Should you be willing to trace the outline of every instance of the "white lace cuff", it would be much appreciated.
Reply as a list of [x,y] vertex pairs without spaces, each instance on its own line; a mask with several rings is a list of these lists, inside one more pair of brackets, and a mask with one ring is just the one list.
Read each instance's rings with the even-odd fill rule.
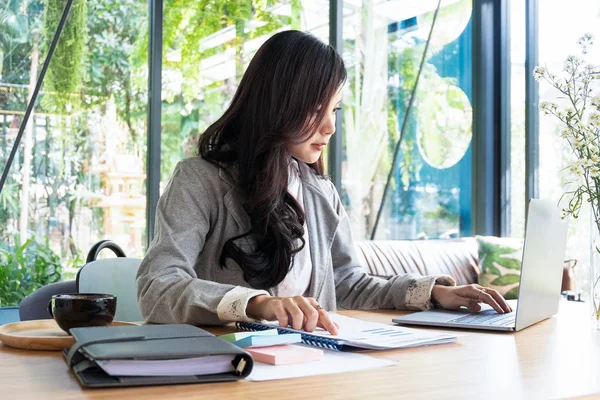
[[408,308],[423,310],[427,310],[433,308],[433,303],[431,299],[431,294],[433,286],[437,284],[448,286],[455,286],[456,282],[452,277],[445,275],[441,276],[430,276],[416,277],[414,281],[410,283],[406,293],[405,303]]
[[269,293],[263,290],[256,290],[241,286],[237,286],[226,293],[221,300],[217,307],[217,313],[220,320],[225,321],[245,321],[250,322],[255,320],[247,316],[246,311],[247,305],[250,299],[259,295],[269,295]]

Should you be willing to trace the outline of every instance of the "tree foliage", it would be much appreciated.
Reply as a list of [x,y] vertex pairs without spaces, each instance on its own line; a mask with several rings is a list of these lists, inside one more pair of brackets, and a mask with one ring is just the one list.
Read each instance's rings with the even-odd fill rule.
[[[118,115],[130,128],[132,149],[142,147],[146,131],[148,39],[148,5],[144,0],[95,0],[86,4],[83,0],[74,0],[70,16],[47,74],[41,95],[44,112],[67,116],[68,122],[58,129],[52,127],[56,120],[52,115],[46,118],[49,136],[35,144],[32,184],[45,187],[47,204],[45,209],[34,208],[44,228],[35,227],[40,232],[50,232],[50,221],[56,221],[58,212],[67,208],[71,214],[79,207],[86,206],[86,194],[79,191],[83,187],[90,191],[98,190],[100,183],[86,173],[92,156],[102,150],[97,148],[94,125],[109,99],[114,98]],[[223,112],[236,87],[236,76],[224,80],[202,81],[204,61],[213,56],[234,52],[238,76],[245,68],[252,54],[246,52],[248,41],[270,34],[284,26],[300,27],[301,0],[291,0],[292,17],[273,11],[275,6],[289,1],[265,0],[167,0],[164,5],[162,148],[162,170],[164,180],[170,174],[175,163],[183,156],[192,152],[198,135]],[[5,78],[9,72],[21,85],[29,82],[30,55],[35,34],[40,38],[43,60],[67,0],[7,0],[13,10],[35,10],[38,16],[32,11],[27,14],[27,22],[18,29],[12,29],[11,58],[5,57]],[[15,92],[14,110],[24,110],[27,89]],[[225,32],[227,39],[215,45],[209,40]],[[8,30],[3,29],[2,33],[6,38]]]
[[[114,97],[117,108],[118,115],[126,122],[134,142],[137,142],[143,130],[139,128],[137,122],[146,118],[147,87],[146,78],[147,48],[139,54],[140,60],[134,60],[134,51],[136,42],[143,42],[147,36],[147,3],[139,0],[96,0],[89,3],[89,14],[87,26],[87,41],[88,55],[84,64],[86,96],[86,107],[91,108],[104,103],[108,97]],[[142,83],[135,85],[136,75],[144,78]]]
[[[76,93],[80,90],[82,79],[82,62],[84,57],[87,17],[87,8],[85,0],[74,0],[61,36],[56,48],[44,81],[46,94],[44,98],[44,103],[47,109],[61,113],[67,112],[69,108],[78,104]],[[43,27],[44,53],[47,54],[65,7],[67,0],[45,0],[46,4]]]
[[[177,70],[184,79],[182,91],[186,99],[197,98],[201,96],[198,80],[202,73],[201,69],[202,61],[217,54],[223,54],[229,49],[233,48],[240,52],[247,41],[275,31],[283,26],[291,23],[291,19],[274,13],[270,10],[278,1],[274,0],[170,0],[165,6],[163,41],[163,68]],[[219,32],[226,40],[219,39],[220,44],[212,45],[206,40]],[[244,55],[243,62],[249,62],[249,55]],[[255,22],[256,27],[250,28],[247,24]],[[227,28],[234,30],[229,36],[226,32]],[[146,42],[141,45],[147,46]]]
[[[167,180],[177,161],[192,152],[196,139],[207,126],[221,115],[235,90],[237,83],[252,55],[247,45],[251,40],[271,34],[284,26],[299,26],[301,0],[292,0],[292,17],[275,12],[275,6],[288,2],[272,0],[170,0],[165,3],[163,37],[163,84],[162,93],[163,103],[162,124],[161,179]],[[214,56],[230,57],[235,54],[235,73],[226,79],[215,81],[206,75],[206,63]],[[147,62],[144,56],[148,41],[140,41],[137,46],[135,59],[141,64]]]

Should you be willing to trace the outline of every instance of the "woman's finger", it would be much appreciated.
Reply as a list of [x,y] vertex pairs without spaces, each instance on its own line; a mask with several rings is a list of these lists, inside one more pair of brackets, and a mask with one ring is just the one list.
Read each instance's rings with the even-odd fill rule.
[[319,316],[317,326],[326,330],[333,335],[337,335],[339,332],[339,325],[332,321],[327,311],[322,307],[319,304],[314,298],[306,298],[309,302],[317,311]]
[[506,312],[512,312],[512,309],[501,294],[496,290],[491,288],[487,288],[482,287],[481,290],[485,289],[486,292],[493,297],[502,309]]
[[319,308],[319,315],[320,317],[317,326],[326,330],[333,335],[338,335],[340,327],[339,326],[336,322],[332,321],[327,312],[327,311],[321,308],[320,310]]
[[472,312],[477,312],[481,311],[481,307],[478,301],[475,301],[470,299],[466,299],[467,301],[465,306]]
[[319,318],[319,314],[315,306],[310,303],[308,299],[299,296],[295,298],[298,306],[301,310],[304,315],[303,329],[308,332],[313,332],[317,326]]
[[491,306],[496,312],[501,314],[505,313],[505,311],[492,296],[488,293],[486,289],[484,288],[485,289],[481,289],[479,294],[478,295],[478,301],[481,301]]
[[472,312],[478,312],[482,309],[478,301],[473,299],[465,293],[461,293],[457,291],[454,295],[452,300],[451,305],[446,305],[445,308],[450,309],[459,309],[460,307],[464,307],[468,308]]
[[277,302],[273,304],[273,312],[275,316],[279,323],[280,328],[281,327],[288,327],[289,321],[288,314],[283,305],[281,301],[277,301]]
[[[493,308],[499,313],[503,314],[504,310],[502,309],[491,295],[487,293],[487,289],[485,288],[480,289],[481,286],[473,284],[474,285],[468,285],[456,291],[457,294],[470,300],[478,302],[483,302],[490,305]],[[462,305],[464,305],[468,307],[467,303]]]
[[293,329],[300,330],[302,329],[304,321],[304,315],[302,311],[298,306],[293,298],[286,298],[282,300],[282,302],[284,307],[291,320],[291,325]]

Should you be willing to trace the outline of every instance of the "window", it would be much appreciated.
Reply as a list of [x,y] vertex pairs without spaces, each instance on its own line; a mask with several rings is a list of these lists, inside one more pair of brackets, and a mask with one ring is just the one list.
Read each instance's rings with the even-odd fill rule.
[[[444,238],[470,234],[472,109],[471,104],[471,0],[443,2],[433,29],[428,51],[424,53],[434,17],[435,3],[380,1],[344,1],[344,44],[343,55],[350,75],[344,93],[343,129],[344,137],[341,196],[351,218],[354,234],[359,238],[370,238],[382,200],[386,203],[374,238],[384,239]],[[423,56],[425,60],[411,110],[408,107]],[[395,165],[391,165],[403,126],[405,130]],[[392,174],[385,200],[383,194],[390,169]]]
[[511,99],[511,134],[510,141],[511,145],[510,160],[510,226],[505,230],[510,237],[523,238],[525,231],[525,190],[526,186],[525,171],[525,75],[526,38],[525,31],[526,27],[525,14],[525,4],[519,4],[513,3],[510,10],[510,33],[511,47],[510,51],[511,65],[510,77],[511,81],[511,89],[510,93]]
[[[550,4],[544,3],[544,7],[540,7],[539,56],[541,65],[558,74],[562,71],[564,62],[567,56],[578,52],[577,40],[585,33],[591,33],[600,38],[600,6],[596,0],[578,0],[568,4],[554,0]],[[558,201],[568,187],[568,183],[576,179],[564,168],[572,162],[571,153],[566,142],[559,137],[560,129],[556,119],[542,114],[540,118],[540,144],[539,153],[540,165],[539,172],[540,197]],[[583,206],[579,218],[570,220],[566,257],[579,259],[576,277],[578,291],[583,289],[583,285],[587,283],[588,274],[584,272],[589,265],[591,216],[589,208]],[[551,89],[548,85],[540,84],[540,101],[557,101],[557,92]],[[592,47],[598,55],[598,43]]]
[[[349,73],[343,96],[341,196],[357,238],[387,239],[445,238],[471,235],[472,167],[472,0],[444,0],[436,18],[435,2],[414,2],[346,0],[343,4],[343,56]],[[64,31],[0,199],[0,248],[11,249],[28,238],[59,256],[62,265],[76,266],[92,244],[101,239],[114,239],[130,256],[143,256],[145,242],[147,101],[148,71],[148,3],[140,0],[74,0],[70,26]],[[198,136],[225,111],[251,58],[263,42],[275,32],[291,28],[310,31],[325,42],[329,42],[329,0],[281,0],[262,2],[216,0],[201,8],[194,0],[184,0],[164,7],[161,103],[161,183],[164,187],[178,160],[195,153]],[[0,7],[0,163],[5,164],[22,122],[27,100],[34,86],[65,0],[13,0]],[[517,3],[511,5],[511,93],[510,236],[524,236],[525,188],[524,44],[525,7]],[[568,5],[556,0],[550,6],[540,7],[539,63],[560,72],[564,58],[576,48],[576,41],[585,31],[599,35],[600,9],[596,0],[576,0]],[[568,153],[553,119],[540,116],[539,178],[540,197],[559,200],[570,178],[563,169],[568,162]],[[586,261],[589,249],[589,218],[589,214],[571,222],[568,256]],[[540,86],[540,101],[553,100],[556,94],[547,87]]]
[[178,160],[196,153],[198,136],[225,111],[249,62],[256,51],[271,35],[280,30],[299,29],[311,32],[326,43],[329,35],[328,0],[281,0],[272,2],[241,2],[217,1],[209,8],[196,7],[194,1],[184,1],[176,7],[166,7],[164,13],[164,51],[162,79],[161,185],[165,186]]
[[[142,256],[145,233],[145,155],[147,87],[147,32],[148,10],[147,2],[142,0],[75,0],[68,20],[57,47],[0,199],[0,247],[11,249],[29,239],[60,257],[62,266],[80,267],[90,246],[101,239],[112,239],[131,256]],[[23,120],[27,100],[32,93],[66,1],[46,0],[20,1],[8,1],[0,9],[0,163],[4,166]],[[73,277],[73,269],[64,277]]]

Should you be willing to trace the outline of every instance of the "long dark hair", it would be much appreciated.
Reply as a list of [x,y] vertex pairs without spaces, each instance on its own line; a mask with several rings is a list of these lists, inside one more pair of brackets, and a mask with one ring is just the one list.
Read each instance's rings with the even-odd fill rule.
[[[228,108],[223,115],[204,132],[199,141],[199,154],[204,158],[217,164],[234,167],[236,182],[240,191],[244,208],[251,220],[252,229],[242,235],[231,238],[224,244],[219,261],[224,268],[226,258],[231,258],[241,267],[246,281],[255,288],[267,289],[278,285],[290,270],[294,255],[304,247],[304,229],[305,215],[300,205],[288,191],[288,170],[291,158],[285,146],[290,143],[303,143],[313,135],[327,112],[327,106],[347,77],[343,61],[333,48],[308,33],[293,30],[276,33],[262,45],[251,61]],[[253,247],[251,251],[243,251],[234,241],[246,236],[252,237]],[[318,176],[323,176],[323,163],[321,158],[311,166]]]

